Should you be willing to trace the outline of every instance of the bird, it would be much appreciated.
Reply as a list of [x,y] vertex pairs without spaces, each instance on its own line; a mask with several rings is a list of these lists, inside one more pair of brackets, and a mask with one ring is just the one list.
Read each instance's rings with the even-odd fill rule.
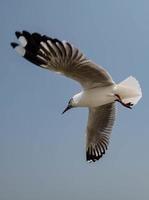
[[113,80],[111,76],[102,66],[98,65],[89,59],[77,48],[69,42],[60,40],[56,38],[52,38],[46,35],[43,35],[36,32],[31,33],[25,30],[21,31],[16,31],[15,34],[18,42],[12,42],[11,45],[20,55],[32,63],[44,69],[48,69],[49,70],[65,76],[74,80],[80,83],[82,87],[82,90],[71,98],[70,99],[67,106],[62,113],[63,114],[67,111],[73,108],[80,107],[85,107],[89,109],[88,120],[86,130],[86,161],[90,162],[94,162],[100,159],[105,153],[108,148],[109,144],[110,137],[116,116],[116,102],[118,102],[127,108],[132,109],[132,107],[138,103],[142,96],[141,88],[139,82],[132,76],[117,84]]

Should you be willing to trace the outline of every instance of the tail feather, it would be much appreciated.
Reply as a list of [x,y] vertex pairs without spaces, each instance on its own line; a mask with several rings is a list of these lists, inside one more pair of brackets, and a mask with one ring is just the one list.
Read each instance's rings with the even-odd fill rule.
[[128,103],[130,102],[134,105],[138,103],[138,102],[141,98],[142,97],[142,93],[141,88],[139,82],[133,77],[131,76],[129,77],[123,81],[118,84],[117,87],[117,91],[118,93],[121,97],[124,103]]

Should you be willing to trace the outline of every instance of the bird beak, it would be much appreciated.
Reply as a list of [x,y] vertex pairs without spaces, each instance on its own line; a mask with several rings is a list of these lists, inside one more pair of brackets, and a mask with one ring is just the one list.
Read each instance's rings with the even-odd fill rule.
[[64,110],[62,113],[63,114],[67,111],[73,107],[70,105],[68,105]]

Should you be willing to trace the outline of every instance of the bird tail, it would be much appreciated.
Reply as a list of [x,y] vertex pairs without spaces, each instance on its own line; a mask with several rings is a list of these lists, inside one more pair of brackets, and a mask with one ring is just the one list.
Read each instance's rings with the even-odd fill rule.
[[118,84],[116,88],[117,92],[120,96],[122,99],[124,103],[128,103],[130,102],[134,105],[138,103],[138,102],[141,98],[142,97],[142,93],[141,88],[139,83],[134,77],[130,76],[128,78]]

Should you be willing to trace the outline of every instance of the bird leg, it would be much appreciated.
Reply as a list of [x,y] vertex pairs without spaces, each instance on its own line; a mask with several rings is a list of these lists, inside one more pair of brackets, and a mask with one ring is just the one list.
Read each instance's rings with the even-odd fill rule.
[[124,103],[121,98],[118,94],[116,94],[114,95],[118,98],[114,101],[117,101],[123,105],[123,106],[128,108],[131,109],[132,109],[133,104],[131,102],[127,103]]

